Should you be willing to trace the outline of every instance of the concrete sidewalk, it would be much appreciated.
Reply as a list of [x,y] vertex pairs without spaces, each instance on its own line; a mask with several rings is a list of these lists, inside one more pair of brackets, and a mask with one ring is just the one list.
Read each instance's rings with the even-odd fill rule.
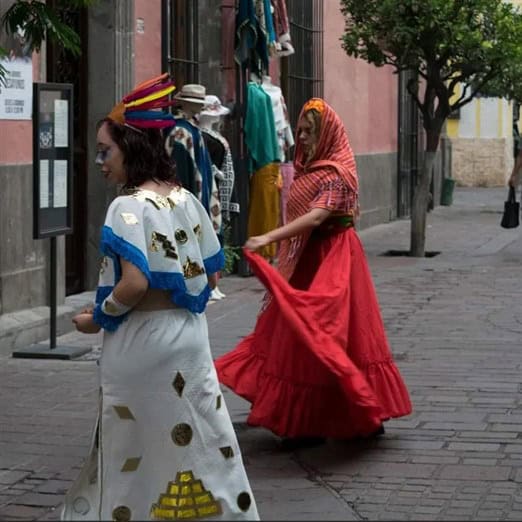
[[[224,394],[238,434],[248,472],[263,520],[522,520],[522,396],[520,386],[522,335],[521,279],[522,229],[504,230],[498,227],[507,190],[503,189],[457,189],[452,207],[438,207],[428,215],[427,250],[442,252],[433,258],[388,257],[384,252],[409,248],[409,221],[399,221],[360,232],[371,267],[391,345],[415,404],[412,416],[387,422],[385,436],[374,441],[343,443],[330,441],[321,447],[289,453],[281,452],[277,438],[266,430],[245,426],[249,404],[225,389]],[[56,520],[61,502],[86,453],[96,406],[96,359],[101,336],[83,336],[75,333],[60,337],[60,344],[93,344],[94,352],[76,361],[15,360],[0,352],[0,520]],[[219,286],[228,298],[209,305],[208,316],[212,348],[215,357],[229,350],[253,327],[263,290],[255,278],[226,277]]]

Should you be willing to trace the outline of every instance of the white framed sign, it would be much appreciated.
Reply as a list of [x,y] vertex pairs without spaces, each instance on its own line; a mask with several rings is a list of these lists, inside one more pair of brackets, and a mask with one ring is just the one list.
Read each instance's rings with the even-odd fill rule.
[[15,58],[13,59],[4,59],[0,61],[6,72],[4,83],[0,82],[0,119],[7,120],[31,120],[32,116],[32,85],[33,81],[32,66],[32,60],[27,58]]

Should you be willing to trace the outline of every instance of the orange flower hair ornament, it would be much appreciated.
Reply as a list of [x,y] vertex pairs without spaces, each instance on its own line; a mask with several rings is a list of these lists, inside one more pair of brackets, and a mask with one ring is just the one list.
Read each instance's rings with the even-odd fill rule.
[[325,108],[324,102],[322,99],[316,98],[312,98],[304,105],[302,110],[303,114],[309,111],[310,110],[314,109],[321,114],[322,114]]
[[143,82],[138,85],[117,104],[113,108],[107,117],[118,124],[128,126],[137,130],[145,128],[161,128],[173,126],[175,122],[173,116],[169,113],[161,110],[176,103],[175,99],[170,101],[169,96],[175,89],[175,85],[169,78],[169,73],[164,74]]

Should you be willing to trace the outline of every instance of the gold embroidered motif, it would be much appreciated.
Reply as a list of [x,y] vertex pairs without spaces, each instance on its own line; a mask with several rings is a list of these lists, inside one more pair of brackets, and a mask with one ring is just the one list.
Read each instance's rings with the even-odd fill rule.
[[175,206],[176,205],[185,201],[186,201],[187,197],[186,193],[185,192],[181,187],[177,187],[169,194],[168,199],[172,200]]
[[228,446],[224,447],[219,448],[221,452],[226,459],[232,458],[234,455],[234,453],[232,447]]
[[129,408],[125,406],[113,406],[116,412],[120,419],[125,420],[135,420],[135,418]]
[[185,385],[185,381],[183,377],[180,372],[177,372],[177,373],[173,381],[172,385],[180,397],[182,396],[182,393]]
[[115,508],[112,513],[112,518],[114,522],[129,522],[131,519],[131,510],[126,506],[120,506],[116,508]]
[[159,252],[158,242],[165,251],[165,257],[173,258],[174,259],[178,259],[178,256],[176,252],[175,248],[170,240],[163,234],[156,231],[152,232],[151,244],[149,249],[154,252]]
[[174,482],[170,481],[167,487],[167,493],[160,494],[158,502],[152,505],[150,514],[152,519],[167,520],[190,519],[208,517],[222,514],[221,502],[215,500],[212,492],[205,490],[201,480],[195,480],[192,471],[177,472],[176,479]]
[[132,472],[136,471],[139,466],[142,457],[134,457],[132,458],[128,458],[125,462],[120,471],[123,472]]
[[101,259],[100,268],[100,274],[103,274],[108,266],[108,260],[106,256],[105,256]]
[[139,222],[135,214],[128,212],[122,212],[121,215],[122,218],[126,225],[135,225],[139,223]]
[[204,268],[200,266],[197,262],[191,261],[188,256],[184,266],[183,264],[183,268],[184,278],[189,279],[198,276],[205,273]]
[[153,191],[144,189],[138,189],[129,195],[140,202],[150,202],[158,211],[162,208],[171,208],[171,204],[169,203],[168,198],[157,193]]
[[158,239],[157,234],[159,233],[155,232],[152,232],[151,243],[149,247],[149,250],[152,252],[159,252],[160,248]]
[[248,492],[243,492],[238,495],[237,500],[237,504],[239,508],[243,511],[247,511],[249,508],[251,504],[251,498]]
[[216,399],[216,410],[220,409],[221,407],[222,396],[220,395],[218,395]]
[[172,439],[175,444],[181,446],[185,446],[189,444],[192,438],[193,433],[191,428],[189,424],[184,423],[180,423],[175,426],[172,431],[171,434]]
[[185,244],[188,240],[188,237],[186,232],[182,229],[177,229],[175,232],[175,238],[177,242],[181,244]]
[[186,495],[191,494],[202,493],[204,490],[201,480],[194,480],[190,472],[182,472],[180,480],[176,482],[170,481],[167,490],[167,494],[172,495]]
[[193,230],[198,239],[199,240],[200,240],[202,235],[201,226],[200,224],[199,224],[195,226]]

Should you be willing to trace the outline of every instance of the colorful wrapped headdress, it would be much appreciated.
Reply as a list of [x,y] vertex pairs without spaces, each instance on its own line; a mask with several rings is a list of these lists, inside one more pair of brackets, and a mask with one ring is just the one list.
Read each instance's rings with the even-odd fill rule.
[[118,103],[111,111],[107,117],[117,123],[137,129],[150,128],[162,128],[174,125],[174,118],[170,113],[161,110],[176,103],[176,100],[169,99],[169,95],[175,90],[175,84],[170,80],[168,72],[141,83],[137,86]]
[[302,110],[303,114],[309,111],[310,110],[314,109],[320,114],[322,114],[325,108],[325,105],[323,100],[319,98],[312,98],[305,103]]

